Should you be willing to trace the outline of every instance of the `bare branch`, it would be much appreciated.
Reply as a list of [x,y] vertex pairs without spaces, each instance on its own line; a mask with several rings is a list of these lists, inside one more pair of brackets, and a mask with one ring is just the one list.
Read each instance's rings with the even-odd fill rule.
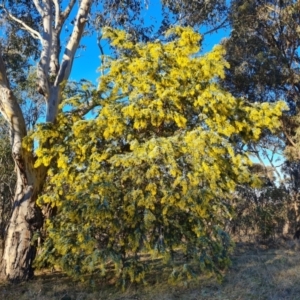
[[[282,180],[282,176],[280,174],[277,169],[277,167],[275,167],[273,163],[273,159],[269,157],[268,153],[267,153],[266,149],[263,149],[263,153],[268,160],[273,170],[273,172],[274,170],[276,174],[280,180]],[[273,154],[272,152],[272,157],[274,156],[274,152],[272,150]]]
[[68,17],[76,2],[76,0],[70,0],[69,4],[68,5],[62,13],[61,12],[60,19],[58,24],[58,28],[60,28],[60,30],[65,21]]
[[55,30],[57,27],[59,22],[60,12],[60,6],[58,0],[53,0],[55,8]]
[[267,174],[267,167],[265,163],[262,159],[258,150],[257,149],[256,145],[252,145],[252,146],[254,150],[253,152],[254,152],[260,163],[263,167],[264,169],[265,174]]
[[26,30],[29,34],[30,33],[33,38],[37,39],[42,40],[42,38],[39,32],[38,32],[29,26],[23,21],[14,16],[2,5],[0,5],[6,13],[9,18],[22,26],[22,29]]
[[204,33],[203,32],[203,36],[214,32],[222,28],[224,28],[228,26],[229,25],[225,23],[228,23],[228,19],[227,18],[223,20],[219,25]]
[[59,1],[57,0],[51,0],[54,2],[55,8],[55,27],[53,31],[52,40],[51,52],[50,65],[50,74],[51,78],[56,78],[59,68],[59,64],[60,48],[61,50],[60,43],[60,33],[64,24],[76,2],[76,0],[71,0],[65,9],[61,14],[60,10]]
[[42,17],[43,17],[44,13],[44,11],[39,2],[39,0],[33,0],[33,2],[37,10]]
[[297,146],[295,142],[293,141],[291,137],[287,132],[284,125],[283,121],[281,121],[282,125],[281,127],[285,136],[290,143],[293,147],[297,148]]
[[[104,66],[104,61],[103,56],[104,58],[104,52],[103,48],[101,44],[102,34],[98,34],[97,39],[97,44],[101,54],[100,57],[101,62],[101,66]],[[104,73],[104,70],[101,70],[101,74],[103,77]]]
[[70,73],[72,65],[76,51],[79,45],[80,40],[82,36],[85,24],[87,20],[93,0],[81,0],[80,7],[77,15],[76,20],[73,31],[70,38],[65,50],[60,68],[58,75],[55,82],[56,86],[69,78]]
[[[42,49],[41,54],[41,58],[39,62],[38,67],[37,73],[38,77],[39,93],[45,96],[46,100],[49,95],[49,85],[48,76],[51,57],[51,50],[53,34],[52,29],[52,8],[50,0],[43,0],[43,8],[39,7],[38,9],[42,9],[42,15],[41,13],[43,24]],[[38,1],[34,0],[35,5],[39,5]]]
[[[63,82],[68,80],[71,70],[76,51],[78,48],[84,29],[91,7],[93,0],[81,0],[80,4],[73,30],[68,43],[65,50],[60,67],[53,86],[51,88],[51,96],[47,103],[46,122],[53,122],[57,115],[58,110],[58,106],[61,100],[61,85]],[[72,3],[70,1],[69,8]]]

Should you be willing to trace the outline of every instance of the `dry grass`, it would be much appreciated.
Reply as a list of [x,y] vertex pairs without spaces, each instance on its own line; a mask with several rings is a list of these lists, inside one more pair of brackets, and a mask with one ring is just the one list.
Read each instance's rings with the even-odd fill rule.
[[96,299],[115,300],[143,299],[144,300],[157,299],[161,300],[182,299],[187,300],[210,299],[214,300],[239,299],[266,299],[271,300],[300,299],[300,253],[295,244],[285,242],[285,244],[268,250],[264,246],[237,244],[236,250],[232,258],[233,264],[226,274],[223,283],[218,283],[215,279],[204,277],[190,283],[174,286],[170,286],[161,274],[151,274],[152,283],[147,286],[130,286],[124,293],[108,282],[101,281],[97,282],[94,288],[82,283],[75,282],[60,273],[41,273],[33,280],[16,286],[14,285],[0,284],[0,299],[8,300],[12,299],[23,300],[42,300],[46,299],[65,300],[92,300]]

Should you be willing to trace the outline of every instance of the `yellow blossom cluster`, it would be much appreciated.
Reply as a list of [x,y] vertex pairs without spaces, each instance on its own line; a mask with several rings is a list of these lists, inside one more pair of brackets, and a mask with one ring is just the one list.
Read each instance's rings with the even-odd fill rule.
[[[40,260],[58,264],[71,273],[76,269],[80,273],[91,272],[100,268],[103,274],[108,263],[114,261],[116,276],[140,282],[146,272],[137,254],[144,252],[164,256],[170,262],[175,249],[181,249],[187,257],[198,261],[201,268],[217,272],[228,264],[229,239],[222,229],[224,223],[230,216],[228,208],[223,200],[230,197],[237,183],[253,183],[257,181],[247,169],[252,164],[246,152],[237,153],[235,141],[258,140],[263,129],[276,130],[279,126],[278,119],[285,107],[282,102],[271,104],[248,104],[242,99],[235,98],[219,86],[218,79],[224,77],[224,69],[229,66],[223,57],[224,49],[219,45],[203,56],[199,55],[201,36],[190,28],[176,27],[167,32],[170,40],[167,44],[160,41],[134,44],[126,32],[106,28],[105,35],[118,50],[120,54],[117,60],[105,60],[104,74],[99,80],[98,91],[92,94],[100,99],[97,117],[85,120],[79,113],[69,117],[62,112],[53,128],[41,128],[35,136],[40,146],[36,152],[37,158],[36,165],[51,165],[45,193],[39,200],[40,205],[48,203],[59,208],[58,215],[48,223],[48,237]],[[74,110],[82,104],[74,102]],[[51,160],[45,161],[45,152]]]

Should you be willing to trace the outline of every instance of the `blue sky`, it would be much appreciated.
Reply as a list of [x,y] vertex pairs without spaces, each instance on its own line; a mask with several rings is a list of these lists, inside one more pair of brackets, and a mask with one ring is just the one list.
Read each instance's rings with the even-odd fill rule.
[[[95,32],[92,36],[84,37],[81,42],[86,46],[86,50],[79,49],[77,52],[70,79],[77,80],[84,79],[89,80],[94,83],[97,83],[97,80],[100,74],[97,71],[100,65],[100,61],[99,57],[100,53],[99,49],[97,45],[97,36]],[[144,19],[146,24],[156,24],[157,27],[160,22],[161,18],[161,5],[160,0],[148,0],[149,4],[148,9],[146,9],[142,12],[142,16]],[[229,35],[230,31],[229,29],[225,30],[223,29],[205,36],[202,44],[204,53],[210,51],[214,45],[220,43],[221,40]],[[104,51],[108,51],[108,45],[106,41],[104,41],[103,44]],[[203,33],[207,31],[207,27],[202,27],[199,31]]]

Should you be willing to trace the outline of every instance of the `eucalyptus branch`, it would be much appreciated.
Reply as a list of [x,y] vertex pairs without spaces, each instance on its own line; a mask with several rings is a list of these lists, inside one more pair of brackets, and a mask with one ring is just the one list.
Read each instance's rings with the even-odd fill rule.
[[58,0],[53,0],[53,1],[55,8],[55,30],[58,27],[60,14],[60,8]]
[[74,6],[76,2],[76,0],[70,0],[69,4],[67,6],[64,11],[60,14],[60,19],[58,24],[58,28],[59,26],[61,29],[61,27],[70,14],[70,13]]
[[228,26],[228,24],[225,24],[229,21],[228,20],[226,17],[219,25],[204,33],[203,34],[204,37],[206,35],[212,33],[220,29]]
[[0,47],[0,111],[3,116],[9,125],[10,126],[11,140],[14,155],[18,155],[22,152],[21,147],[22,138],[26,135],[26,127],[24,117],[20,107],[10,87],[9,82],[7,78],[5,65],[2,58],[2,53]]
[[33,0],[33,2],[37,10],[41,16],[42,18],[44,15],[44,11],[39,2],[39,0]]
[[263,149],[263,153],[268,160],[271,166],[280,180],[282,180],[282,178],[280,174],[277,169],[278,168],[274,166],[273,161],[273,159],[275,148],[272,154],[272,157],[270,158],[266,150],[267,149]]
[[0,6],[6,13],[9,18],[10,19],[21,25],[23,30],[25,30],[29,33],[30,33],[33,38],[37,39],[42,40],[42,38],[39,32],[38,32],[29,26],[23,21],[19,19],[13,15],[5,8],[3,4],[0,5]]
[[87,21],[88,16],[92,2],[91,0],[81,0],[80,7],[77,15],[76,20],[73,31],[70,38],[65,50],[60,68],[57,77],[55,81],[55,86],[57,86],[69,77],[74,58],[77,49],[81,38],[83,33],[84,26]]
[[[104,65],[104,61],[103,56],[104,56],[104,52],[103,48],[101,44],[102,34],[98,34],[97,40],[97,44],[101,54],[100,58],[101,64],[102,67]],[[101,74],[103,77],[104,73],[103,69],[101,69],[101,70]]]
[[[69,77],[72,67],[75,55],[79,45],[79,43],[83,34],[84,28],[88,18],[93,1],[91,0],[81,0],[73,30],[66,47],[54,83],[51,87],[51,93],[50,97],[47,102],[46,119],[47,122],[53,122],[57,116],[58,110],[58,106],[61,100],[61,91],[62,89],[61,84],[67,81]],[[60,29],[64,21],[64,17],[67,17],[68,13],[68,10],[65,10],[66,15],[63,14],[60,18],[60,22],[57,29],[54,31],[58,32]],[[73,6],[75,1],[71,1],[68,6],[69,11]]]
[[40,55],[40,59],[37,70],[38,80],[39,93],[43,95],[47,99],[49,95],[49,90],[50,88],[48,78],[52,48],[53,31],[52,24],[52,8],[50,0],[42,0],[43,4],[43,9],[40,5],[38,0],[34,0],[34,4],[40,13],[42,17],[43,31],[42,42],[41,40],[42,46],[42,50]]

